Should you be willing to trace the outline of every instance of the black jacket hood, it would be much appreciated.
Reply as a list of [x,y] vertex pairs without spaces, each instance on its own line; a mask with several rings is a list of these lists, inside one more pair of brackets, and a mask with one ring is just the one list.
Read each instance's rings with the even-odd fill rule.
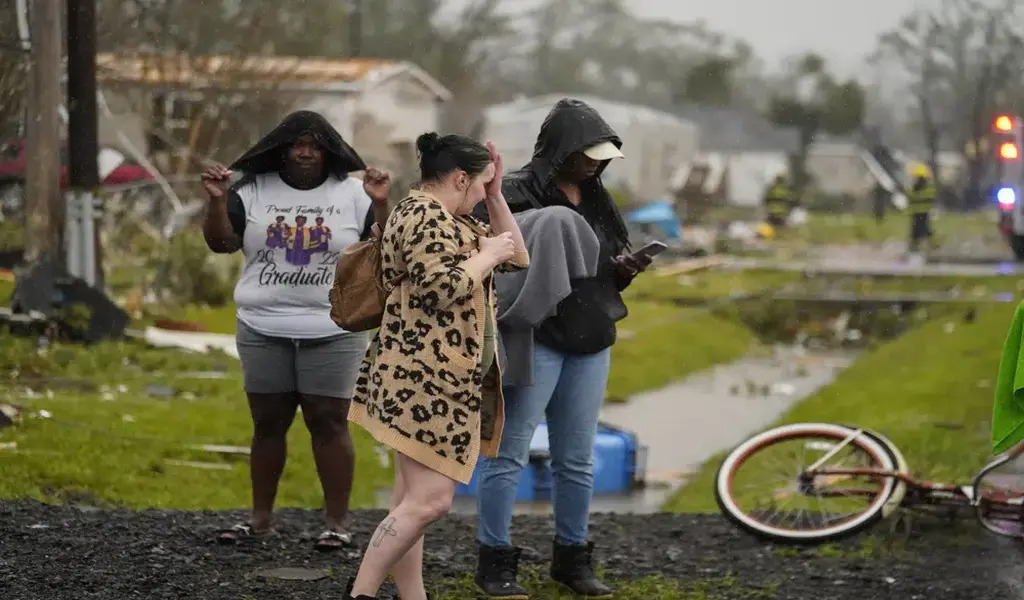
[[[602,142],[611,142],[617,147],[622,148],[622,140],[596,110],[584,102],[576,99],[564,98],[556,103],[543,122],[535,144],[533,157],[529,163],[519,170],[508,174],[503,179],[503,194],[514,212],[556,204],[564,204],[564,195],[554,187],[555,176],[573,154]],[[607,165],[607,161],[598,168],[597,175],[579,185],[585,201],[580,210],[593,226],[597,223],[614,242],[616,253],[629,248],[628,230],[608,191],[604,188],[600,176]]]
[[[530,162],[524,169],[531,169],[545,186],[553,182],[554,177],[572,155],[602,142],[611,142],[618,148],[622,147],[621,139],[593,108],[579,100],[566,98],[559,101],[552,109],[544,120],[534,147],[534,155]],[[606,161],[598,170],[598,177],[607,165]]]
[[310,111],[298,111],[290,114],[278,125],[231,165],[230,169],[240,171],[248,175],[254,175],[282,171],[285,166],[283,147],[306,133],[311,133],[324,149],[324,164],[327,172],[341,178],[352,172],[366,170],[366,165],[356,151],[346,143],[338,131],[320,114]]

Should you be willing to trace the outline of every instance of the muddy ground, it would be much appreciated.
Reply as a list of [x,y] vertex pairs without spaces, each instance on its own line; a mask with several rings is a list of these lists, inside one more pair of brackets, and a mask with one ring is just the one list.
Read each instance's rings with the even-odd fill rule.
[[[217,528],[243,515],[239,513],[104,510],[23,502],[0,502],[0,599],[19,600],[166,598],[208,600],[341,598],[341,587],[357,565],[359,552],[325,555],[313,551],[309,538],[318,523],[316,511],[283,510],[280,521],[281,539],[235,547],[218,546],[211,540]],[[898,551],[865,543],[864,537],[826,550],[800,551],[760,544],[739,533],[716,515],[657,515],[635,516],[595,514],[592,529],[606,573],[613,578],[633,578],[657,574],[686,581],[706,580],[712,584],[706,598],[863,599],[867,598],[952,599],[983,597],[992,600],[1019,597],[1021,555],[1013,545],[977,532],[970,521],[950,529],[929,524],[929,531],[911,536]],[[436,525],[428,534],[427,576],[434,584],[467,572],[474,567],[473,521],[466,517],[451,517]],[[541,563],[549,557],[550,518],[524,515],[515,522],[518,541],[534,550],[531,562]],[[330,576],[317,581],[285,581],[260,577],[258,571],[275,567],[303,567],[330,570]],[[361,545],[384,513],[371,510],[354,514],[352,528]]]

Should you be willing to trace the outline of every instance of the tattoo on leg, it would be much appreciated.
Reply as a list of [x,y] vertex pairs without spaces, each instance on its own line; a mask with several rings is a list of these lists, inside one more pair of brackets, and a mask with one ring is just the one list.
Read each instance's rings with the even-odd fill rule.
[[372,543],[374,547],[379,547],[384,540],[385,536],[398,536],[398,530],[394,526],[396,520],[394,517],[390,517],[380,524]]

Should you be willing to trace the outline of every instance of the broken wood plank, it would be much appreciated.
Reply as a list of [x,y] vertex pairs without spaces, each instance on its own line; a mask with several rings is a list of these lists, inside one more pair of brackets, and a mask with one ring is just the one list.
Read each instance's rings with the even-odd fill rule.
[[725,260],[721,255],[710,255],[703,257],[676,262],[676,263],[655,269],[654,274],[658,276],[666,276],[686,274],[710,268],[722,264]]
[[191,445],[187,447],[190,449],[214,453],[237,455],[250,455],[250,448],[246,447],[226,445],[220,445],[202,444],[200,445]]
[[172,459],[165,459],[164,462],[170,465],[194,468],[212,470],[233,470],[233,465],[226,463],[216,463],[196,461],[188,461]]

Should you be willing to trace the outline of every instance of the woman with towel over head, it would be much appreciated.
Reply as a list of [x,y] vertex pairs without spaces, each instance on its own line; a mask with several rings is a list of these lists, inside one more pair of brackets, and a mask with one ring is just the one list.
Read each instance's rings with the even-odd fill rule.
[[[299,111],[289,115],[229,168],[214,164],[201,175],[209,199],[203,230],[208,247],[215,253],[244,252],[245,263],[234,293],[237,310],[237,343],[253,430],[250,460],[252,507],[250,518],[219,533],[218,542],[233,543],[274,533],[272,513],[287,454],[286,437],[299,406],[312,439],[313,453],[324,496],[326,526],[315,542],[317,550],[337,550],[353,543],[345,529],[355,458],[346,418],[359,364],[369,341],[366,333],[341,331],[330,317],[329,294],[339,253],[351,243],[368,238],[372,222],[384,223],[390,185],[388,175],[368,166],[323,116],[311,111]],[[245,175],[229,189],[228,182],[233,169]],[[348,174],[365,170],[363,181]]]

